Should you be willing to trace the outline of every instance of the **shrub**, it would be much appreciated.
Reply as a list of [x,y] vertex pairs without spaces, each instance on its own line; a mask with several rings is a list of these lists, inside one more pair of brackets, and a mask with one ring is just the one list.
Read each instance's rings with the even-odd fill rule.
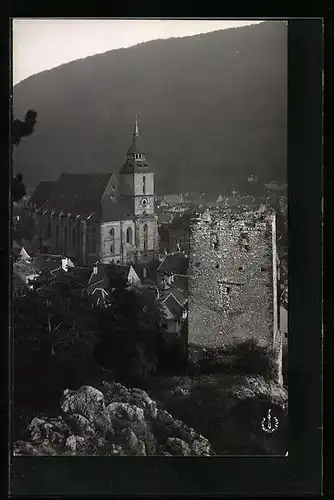
[[236,343],[229,349],[230,353],[235,356],[235,364],[234,366],[237,370],[247,374],[256,374],[268,378],[276,378],[278,373],[277,355],[275,351],[267,347],[258,344],[255,339],[250,339],[245,341]]

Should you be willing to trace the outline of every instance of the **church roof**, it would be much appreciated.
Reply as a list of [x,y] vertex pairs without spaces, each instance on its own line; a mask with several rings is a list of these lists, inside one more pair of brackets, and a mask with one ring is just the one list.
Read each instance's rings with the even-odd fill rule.
[[128,220],[133,219],[134,216],[128,204],[127,204],[121,199],[116,199],[116,200],[104,207],[103,213],[101,215],[101,221],[104,222],[108,221]]
[[85,217],[91,216],[94,220],[99,220],[101,216],[101,202],[102,196],[106,188],[112,174],[111,173],[93,174],[74,174],[62,173],[55,185],[46,204],[46,208],[57,212],[70,213],[73,215],[81,215]]
[[36,188],[33,193],[30,199],[30,203],[32,206],[36,206],[37,209],[42,207],[50,198],[51,192],[54,188],[56,184],[56,181],[41,181]]

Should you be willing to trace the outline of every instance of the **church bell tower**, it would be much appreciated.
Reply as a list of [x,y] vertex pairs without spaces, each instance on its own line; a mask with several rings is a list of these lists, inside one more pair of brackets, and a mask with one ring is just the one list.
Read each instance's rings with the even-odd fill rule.
[[119,190],[120,198],[126,203],[135,222],[136,228],[136,246],[141,256],[141,260],[149,260],[158,249],[158,235],[157,220],[155,215],[154,198],[154,174],[152,170],[148,165],[145,150],[143,146],[139,132],[138,118],[136,116],[131,145],[127,153],[127,159],[120,171],[119,176],[120,183]]

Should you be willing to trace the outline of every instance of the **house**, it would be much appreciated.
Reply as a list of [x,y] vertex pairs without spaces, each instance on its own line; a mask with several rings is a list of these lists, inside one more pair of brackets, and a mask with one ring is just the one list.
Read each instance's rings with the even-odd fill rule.
[[171,223],[163,227],[164,246],[169,252],[174,251],[179,251],[183,250],[187,253],[189,252],[190,242],[190,218],[191,216],[189,212],[187,212],[174,218]]
[[187,300],[179,290],[174,287],[170,287],[163,292],[160,296],[160,300],[165,317],[165,321],[164,325],[166,332],[174,334],[179,334],[181,328],[184,322],[187,317]]
[[62,173],[56,182],[43,182],[37,187],[30,200],[30,208],[36,212],[36,232],[41,251],[64,254],[84,265],[91,265],[97,261],[104,263],[118,262],[124,264],[132,262],[146,262],[153,259],[158,250],[158,224],[155,209],[154,174],[147,162],[145,149],[142,144],[137,119],[136,120],[131,145],[127,153],[127,158],[118,175],[107,173],[75,174]]
[[111,289],[120,282],[123,282],[128,285],[140,285],[141,281],[133,266],[131,265],[108,265],[97,263],[93,265],[93,270],[89,279],[87,287],[87,291],[97,305],[106,306]]
[[13,265],[13,289],[16,290],[20,288],[23,282],[27,288],[31,288],[38,278],[40,274],[40,270],[38,268],[33,262],[21,259],[18,259]]
[[153,260],[147,263],[140,263],[134,264],[132,265],[142,283],[149,283],[156,284],[157,280],[157,269],[160,264],[159,260]]
[[157,269],[157,280],[158,284],[163,285],[164,281],[168,278],[174,275],[187,275],[188,271],[189,258],[182,252],[177,252],[173,253],[170,253],[166,255]]
[[175,194],[169,193],[163,197],[163,201],[168,205],[167,206],[175,206],[182,203],[183,201],[183,195],[181,194]]

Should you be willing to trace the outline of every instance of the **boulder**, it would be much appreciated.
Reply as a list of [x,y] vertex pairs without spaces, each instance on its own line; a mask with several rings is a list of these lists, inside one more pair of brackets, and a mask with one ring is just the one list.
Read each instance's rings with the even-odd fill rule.
[[86,418],[89,422],[93,422],[97,415],[103,411],[105,407],[104,395],[98,390],[89,386],[82,386],[79,390],[75,391],[67,389],[64,391],[61,403],[61,409],[64,414],[71,414],[75,413],[81,415]]
[[17,441],[14,445],[14,455],[70,455],[74,456],[95,455],[111,456],[116,455],[130,455],[135,456],[158,455],[170,456],[177,455],[208,455],[213,454],[210,443],[203,437],[161,408],[142,389],[128,388],[118,383],[103,384],[102,391],[89,386],[83,386],[77,390],[65,390],[60,402],[62,416],[55,418],[34,418],[28,426],[26,434],[26,441]]
[[191,450],[188,444],[184,441],[179,438],[173,437],[171,437],[167,439],[166,445],[172,455],[181,455],[186,456],[191,454]]

